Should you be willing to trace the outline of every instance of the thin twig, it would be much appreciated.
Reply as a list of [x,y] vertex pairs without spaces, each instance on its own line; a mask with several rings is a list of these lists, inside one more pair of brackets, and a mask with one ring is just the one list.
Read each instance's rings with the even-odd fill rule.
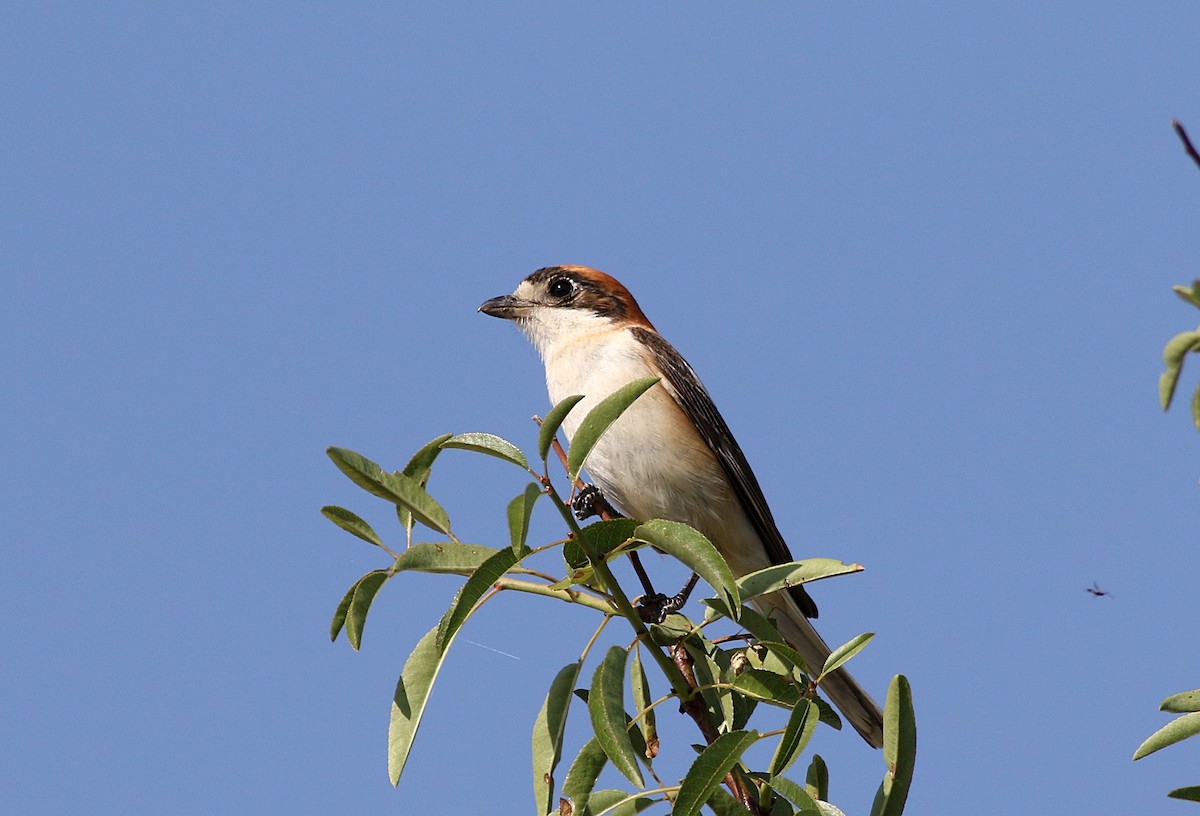
[[1176,119],[1172,119],[1172,125],[1176,133],[1182,142],[1186,153],[1199,168],[1200,166],[1200,156],[1181,123]]

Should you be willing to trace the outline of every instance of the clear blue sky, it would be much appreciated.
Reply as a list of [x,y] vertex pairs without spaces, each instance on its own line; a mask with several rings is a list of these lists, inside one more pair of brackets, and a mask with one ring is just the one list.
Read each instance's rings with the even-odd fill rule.
[[[395,467],[439,432],[494,431],[532,450],[530,415],[547,407],[540,363],[512,327],[475,313],[477,305],[547,263],[585,263],[616,275],[702,375],[746,452],[796,553],[862,562],[867,571],[814,588],[829,640],[878,631],[854,672],[880,696],[897,671],[913,681],[921,744],[911,814],[1183,812],[1164,792],[1200,780],[1192,744],[1132,764],[1131,751],[1167,718],[1155,709],[1166,694],[1200,686],[1194,645],[1200,457],[1184,404],[1164,417],[1155,401],[1162,343],[1198,320],[1168,289],[1200,275],[1200,178],[1168,126],[1175,115],[1200,134],[1200,7],[1194,3],[778,4],[752,6],[518,3],[96,5],[10,3],[0,26],[0,254],[2,599],[0,811],[11,813],[531,813],[527,732],[554,670],[574,657],[590,630],[589,616],[530,598],[502,598],[470,623],[451,655],[399,791],[386,782],[385,741],[390,696],[405,655],[451,600],[455,579],[406,575],[380,595],[359,654],[327,640],[327,623],[344,589],[381,558],[319,517],[321,504],[351,506],[396,540],[386,507],[354,488],[323,456],[336,443]],[[447,455],[432,484],[465,540],[504,544],[503,507],[524,482],[496,461]],[[833,798],[850,813],[866,813],[883,764],[850,733],[818,739],[833,772]]]

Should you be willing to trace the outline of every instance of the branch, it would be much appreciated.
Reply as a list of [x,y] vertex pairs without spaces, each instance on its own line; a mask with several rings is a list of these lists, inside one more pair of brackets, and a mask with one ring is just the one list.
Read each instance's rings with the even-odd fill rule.
[[1176,119],[1172,119],[1172,126],[1178,136],[1182,142],[1186,153],[1196,164],[1200,168],[1200,154],[1192,143],[1186,131],[1180,122]]

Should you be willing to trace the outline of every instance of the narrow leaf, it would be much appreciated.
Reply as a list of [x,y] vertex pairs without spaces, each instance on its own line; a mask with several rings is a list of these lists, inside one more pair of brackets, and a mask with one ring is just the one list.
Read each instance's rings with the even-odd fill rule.
[[1188,738],[1200,732],[1200,712],[1194,712],[1178,717],[1157,731],[1141,744],[1133,755],[1133,759],[1137,760],[1163,748]]
[[438,503],[416,480],[399,473],[384,473],[382,482],[389,495],[384,497],[397,505],[406,508],[416,520],[436,531],[450,535],[450,521],[447,513]]
[[416,543],[404,550],[393,563],[392,572],[413,571],[433,573],[469,575],[488,559],[501,551],[484,545],[473,545],[454,542],[437,542],[435,543]]
[[321,513],[334,524],[361,539],[380,547],[384,546],[380,538],[369,524],[352,512],[337,506],[326,506],[321,508]]
[[588,697],[588,705],[594,732],[605,752],[616,768],[638,787],[644,787],[644,782],[638,765],[636,753],[629,735],[623,700],[626,651],[617,645],[609,649],[595,671]]
[[344,626],[345,622],[358,582],[357,580],[345,593],[336,610],[331,623],[330,632],[331,642],[336,641],[338,635]]
[[1189,801],[1200,802],[1200,786],[1191,786],[1172,790],[1166,795],[1170,798]]
[[1193,395],[1191,406],[1193,421],[1198,430],[1200,430],[1200,387],[1199,385]]
[[1165,699],[1160,706],[1161,711],[1180,713],[1184,713],[1200,711],[1200,689],[1173,695]]
[[814,754],[806,773],[806,791],[814,800],[823,801],[828,800],[829,775],[826,763],[819,754]]
[[427,704],[432,687],[445,658],[449,644],[442,648],[438,646],[439,625],[430,630],[419,642],[407,659],[396,687],[392,705],[388,736],[388,759],[389,777],[393,786],[397,784],[408,757]]
[[751,698],[773,705],[790,708],[799,701],[800,695],[796,686],[785,682],[777,675],[769,672],[751,668],[747,668],[733,680],[733,685],[737,691]]
[[445,511],[424,489],[417,480],[401,473],[386,473],[374,462],[352,451],[342,448],[330,447],[326,452],[342,472],[357,484],[373,494],[408,509],[417,520],[439,532],[449,534],[449,519]]
[[[443,434],[430,441],[414,454],[401,472],[405,475],[417,481],[422,488],[426,487],[431,474],[431,470],[434,462],[442,450],[441,444],[451,438],[452,434]],[[397,504],[396,508],[398,519],[405,530],[411,530],[414,523],[413,514],[404,506]]]
[[1164,410],[1168,408],[1173,396],[1186,354],[1196,349],[1200,344],[1200,332],[1194,330],[1176,334],[1165,346],[1163,352],[1163,360],[1167,370],[1161,375],[1159,390],[1161,403]]
[[822,812],[820,805],[809,793],[806,789],[786,778],[781,776],[775,776],[767,780],[771,788],[798,808],[796,816],[821,816]]
[[637,380],[627,384],[605,398],[590,410],[574,434],[568,452],[569,481],[573,483],[583,468],[587,458],[604,433],[621,414],[641,396],[658,382],[659,378],[651,377]]
[[453,435],[446,434],[436,437],[416,452],[410,459],[402,471],[404,475],[414,479],[422,486],[426,485],[434,462],[442,450],[442,445]]
[[639,527],[639,522],[632,519],[623,518],[594,522],[581,529],[582,542],[589,551],[596,557],[611,557],[612,553],[635,536],[636,531]]
[[747,810],[741,803],[719,786],[712,793],[705,804],[711,809],[716,816],[745,816]]
[[884,739],[883,754],[886,770],[871,809],[871,816],[901,816],[912,780],[915,761],[917,736],[910,684],[904,675],[896,675],[889,686],[884,711]]
[[826,660],[818,680],[834,671],[864,649],[873,637],[875,633],[864,633],[834,649]]
[[[790,675],[796,679],[806,678],[809,674],[805,661],[798,651],[789,645],[781,642],[760,640],[756,646],[764,648],[767,652],[767,657],[763,659],[763,669],[777,673]],[[776,671],[778,666],[783,666],[784,671]]]
[[740,595],[731,571],[725,560],[707,538],[689,526],[678,522],[659,519],[643,523],[635,530],[635,537],[673,556],[688,566],[720,594],[728,610],[732,610],[735,615],[740,612]]
[[569,799],[573,805],[575,814],[582,816],[586,811],[589,798],[596,781],[608,758],[598,739],[594,736],[583,746],[570,766],[562,787],[562,796]]
[[496,435],[485,433],[462,433],[454,436],[442,443],[442,448],[467,450],[486,454],[514,464],[528,471],[529,467],[526,457],[518,447]]
[[362,634],[368,612],[377,593],[389,577],[388,571],[383,570],[377,570],[368,573],[359,579],[354,588],[354,594],[349,606],[345,622],[346,634],[351,645],[356,651],[360,648]]
[[569,707],[573,698],[572,691],[580,673],[581,663],[577,661],[564,666],[556,675],[534,724],[532,735],[533,782],[535,801],[539,814],[549,813],[555,806],[554,792],[555,788],[553,774],[561,758],[563,736]]
[[453,603],[441,622],[437,639],[439,648],[444,649],[471,613],[483,595],[491,589],[495,582],[520,561],[520,558],[510,547],[497,552],[475,570],[460,590]]
[[507,518],[512,549],[517,552],[521,552],[526,547],[526,543],[532,511],[537,499],[544,494],[540,486],[536,483],[531,482],[526,487],[523,494],[514,498],[507,507]]
[[[816,705],[807,699],[800,699],[794,707],[769,767],[769,772],[772,777],[778,776],[786,771],[793,763],[806,746],[815,731],[819,717]],[[795,805],[803,804],[792,800]]]
[[[751,607],[743,606],[739,611],[737,622],[757,639],[761,641],[782,642],[784,638],[772,621]],[[701,601],[708,609],[705,616],[706,621],[713,619],[718,615],[731,618],[728,605],[723,598],[709,598]]]
[[573,395],[565,398],[558,403],[547,413],[540,426],[537,444],[538,456],[540,460],[546,460],[556,434],[566,417],[579,401],[583,399],[583,395]]
[[725,731],[732,730],[732,723],[735,715],[731,692],[726,689],[713,687],[722,680],[722,669],[714,659],[717,647],[697,632],[684,641],[684,647],[693,660],[692,670],[695,676],[697,685],[704,688],[700,693],[706,704],[720,719]]
[[634,707],[634,714],[638,719],[639,727],[646,746],[647,760],[653,759],[657,755],[659,742],[656,727],[656,712],[649,706],[653,701],[648,680],[640,656],[640,647],[634,646],[630,662],[630,678]]
[[[627,794],[621,802],[607,812],[604,816],[634,816],[662,800],[634,794]],[[593,803],[591,807],[593,814],[600,813]]]
[[814,558],[775,565],[744,575],[737,582],[742,602],[786,588],[829,577],[862,571],[863,567],[858,564],[845,564],[839,560],[824,558]]
[[1172,286],[1172,290],[1184,301],[1196,306],[1200,307],[1200,281],[1195,281],[1191,287],[1179,285]]
[[703,750],[684,776],[672,812],[672,816],[695,816],[724,778],[738,763],[742,755],[759,737],[756,731],[733,731],[720,736]]

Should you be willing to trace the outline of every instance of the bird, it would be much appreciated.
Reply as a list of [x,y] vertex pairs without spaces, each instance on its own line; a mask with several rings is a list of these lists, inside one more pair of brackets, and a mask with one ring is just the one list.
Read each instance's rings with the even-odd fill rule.
[[[478,309],[487,315],[512,321],[527,336],[543,361],[551,404],[573,395],[584,396],[560,426],[570,441],[589,409],[624,385],[643,377],[659,377],[660,381],[629,407],[609,428],[590,453],[584,468],[607,500],[632,519],[663,519],[685,523],[704,534],[724,557],[736,577],[793,559],[748,461],[694,369],[653,326],[628,290],[609,274],[585,266],[559,265],[541,268],[528,275],[511,294],[488,299]],[[801,585],[750,601],[763,614],[774,615],[782,634],[799,652],[810,669],[819,670],[831,651],[808,619],[817,617],[817,606]],[[821,688],[868,744],[877,748],[883,744],[883,719],[878,705],[843,667],[822,679]]]

